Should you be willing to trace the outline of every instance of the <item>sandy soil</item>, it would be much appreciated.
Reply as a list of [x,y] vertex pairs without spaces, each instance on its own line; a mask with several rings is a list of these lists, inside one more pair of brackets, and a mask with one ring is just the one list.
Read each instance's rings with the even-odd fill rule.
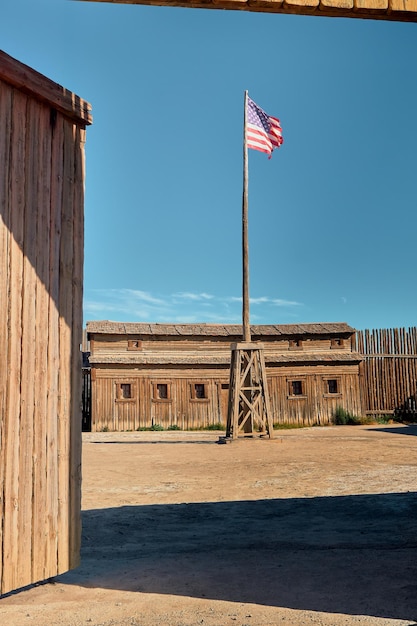
[[392,426],[382,427],[329,427],[277,432],[274,440],[246,439],[218,446],[219,433],[89,433],[83,435],[83,536],[81,567],[46,583],[0,598],[0,624],[6,626],[155,626],[219,626],[304,625],[417,626],[417,426]]

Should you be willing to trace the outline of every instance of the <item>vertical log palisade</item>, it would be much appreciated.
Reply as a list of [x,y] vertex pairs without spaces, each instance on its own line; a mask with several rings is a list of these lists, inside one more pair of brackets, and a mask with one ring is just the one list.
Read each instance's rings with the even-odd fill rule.
[[356,332],[355,349],[363,355],[363,361],[360,366],[360,383],[363,407],[366,414],[371,416],[386,415],[391,414],[408,400],[416,397],[417,393],[417,327],[405,328],[375,329]]
[[4,53],[0,52],[0,349],[1,357],[0,378],[0,594],[65,572],[78,564],[80,543],[81,423],[80,345],[82,336],[82,305],[84,157],[85,128],[91,121],[90,106],[72,93]]

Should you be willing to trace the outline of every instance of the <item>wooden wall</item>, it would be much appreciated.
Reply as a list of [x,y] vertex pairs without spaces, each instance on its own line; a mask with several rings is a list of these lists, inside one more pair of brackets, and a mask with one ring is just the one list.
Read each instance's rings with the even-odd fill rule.
[[91,122],[86,104],[68,91],[5,54],[0,52],[0,364],[0,593],[4,593],[56,575],[76,566],[79,560],[80,536],[80,466],[81,460],[80,409],[81,389],[80,382],[82,322],[84,141],[86,124]]
[[[271,409],[274,423],[287,424],[298,424],[304,426],[327,425],[331,423],[337,407],[341,407],[355,415],[361,415],[362,410],[360,396],[358,370],[358,365],[351,366],[313,366],[301,368],[297,371],[293,370],[287,370],[279,374],[273,373],[267,367],[267,375],[269,387]],[[289,395],[289,380],[294,378],[303,380],[305,387],[305,392],[301,397]],[[326,382],[328,378],[338,380],[338,393],[329,395]]]
[[[226,412],[222,414],[221,391],[228,383],[229,372],[226,368],[222,371],[202,370],[197,371],[189,370],[165,370],[157,369],[136,371],[110,370],[102,369],[92,371],[92,430],[126,431],[149,427],[159,424],[165,429],[175,425],[184,430],[210,426],[226,420]],[[201,382],[206,384],[206,399],[191,399],[191,385]],[[117,386],[121,383],[130,383],[132,388],[132,399],[124,400],[118,398]],[[156,398],[155,387],[159,382],[169,385],[169,399],[162,400]]]
[[356,336],[356,350],[365,356],[360,371],[361,394],[364,410],[368,415],[389,414],[399,407],[411,396],[417,394],[417,328],[380,329],[357,331]]
[[[136,350],[131,349],[130,353],[159,355],[162,359],[165,355],[169,356],[174,353],[178,356],[196,352],[207,355],[226,355],[230,359],[230,337],[201,338],[198,342],[187,337],[140,336],[136,339],[140,342],[140,348]],[[96,336],[90,342],[90,348],[93,356],[99,353],[100,357],[108,357],[115,362],[119,356],[126,353],[128,338],[118,335],[108,335],[104,334]],[[332,336],[302,337],[302,350],[303,354],[315,353],[314,354],[332,351]],[[269,337],[266,342],[264,337],[254,335],[254,341],[263,341],[265,357],[288,353],[291,338],[286,337],[273,339]],[[352,338],[347,336],[343,340],[343,347],[337,346],[336,351],[352,351]],[[135,339],[135,335],[129,335],[129,340]]]
[[[165,429],[175,424],[182,429],[205,427],[219,423],[226,424],[229,371],[228,367],[213,369],[150,369],[118,368],[110,367],[92,368],[92,430],[127,431],[159,424]],[[358,364],[330,365],[311,365],[267,367],[267,374],[272,414],[274,423],[295,423],[307,426],[329,424],[338,405],[359,416],[362,410],[359,387]],[[160,381],[170,386],[170,396],[168,400],[155,400],[154,385]],[[191,385],[204,381],[206,388],[206,399],[195,400],[191,399]],[[290,396],[289,381],[294,379],[302,380],[304,389],[303,396]],[[130,383],[132,390],[132,399],[118,399],[117,386],[121,383]],[[338,381],[338,393],[329,395],[326,382],[329,377]]]

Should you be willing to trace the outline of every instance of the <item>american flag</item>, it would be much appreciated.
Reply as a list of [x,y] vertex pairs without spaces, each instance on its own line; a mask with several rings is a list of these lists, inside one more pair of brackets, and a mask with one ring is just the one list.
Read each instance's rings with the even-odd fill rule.
[[271,157],[273,150],[280,147],[283,142],[282,131],[279,119],[267,115],[248,95],[247,100],[247,126],[246,131],[247,143],[247,147],[266,153]]

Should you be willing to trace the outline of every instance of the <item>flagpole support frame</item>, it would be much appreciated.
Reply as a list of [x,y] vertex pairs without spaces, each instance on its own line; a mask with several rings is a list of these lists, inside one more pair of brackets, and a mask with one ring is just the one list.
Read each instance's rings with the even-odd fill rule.
[[254,342],[231,343],[231,358],[226,436],[221,443],[228,443],[241,437],[266,437],[273,438],[273,424],[268,392],[263,344]]

